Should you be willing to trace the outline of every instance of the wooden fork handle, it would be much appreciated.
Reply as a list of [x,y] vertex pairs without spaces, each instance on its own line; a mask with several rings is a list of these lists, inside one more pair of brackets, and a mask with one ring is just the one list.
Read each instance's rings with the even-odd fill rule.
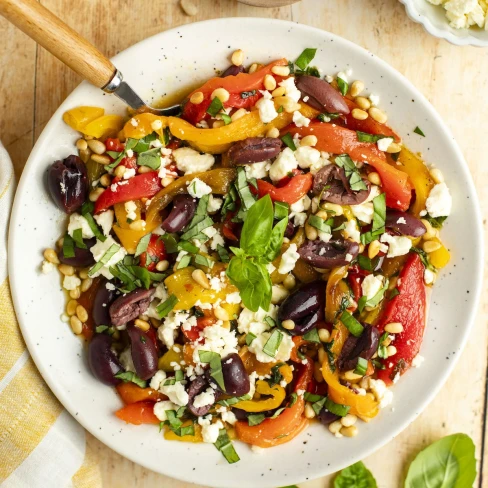
[[52,13],[35,0],[0,0],[0,14],[16,26],[81,76],[101,89],[111,81],[115,73],[116,69],[109,59],[104,56],[101,52]]

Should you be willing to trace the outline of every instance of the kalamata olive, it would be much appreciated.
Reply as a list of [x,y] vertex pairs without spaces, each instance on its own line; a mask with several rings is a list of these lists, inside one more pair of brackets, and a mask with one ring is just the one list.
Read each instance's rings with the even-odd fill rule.
[[233,65],[230,65],[221,75],[221,77],[224,78],[228,76],[235,76],[245,71],[244,66],[242,65],[237,66]]
[[232,145],[227,154],[230,162],[236,165],[242,165],[260,162],[276,157],[281,152],[282,142],[279,138],[257,137],[250,137],[252,138],[247,138]]
[[111,322],[114,326],[120,326],[136,318],[145,312],[149,306],[152,298],[155,292],[155,288],[153,288],[148,290],[140,288],[131,292],[116,299],[111,305],[109,310]]
[[327,165],[315,174],[313,184],[313,194],[320,195],[322,200],[341,205],[355,205],[363,203],[368,197],[370,193],[370,182],[366,179],[362,179],[366,186],[367,190],[352,191],[349,181],[345,174],[345,170],[335,165]]
[[348,371],[355,368],[358,362],[359,357],[369,360],[375,353],[377,351],[379,339],[379,333],[377,328],[369,325],[363,329],[363,331],[360,337],[355,337],[351,333],[344,344],[343,348],[337,362],[340,371]]
[[58,257],[61,262],[65,264],[77,267],[87,267],[91,266],[95,264],[95,260],[90,250],[96,243],[96,239],[94,238],[87,240],[82,240],[88,248],[84,249],[80,248],[75,245],[74,249],[75,257],[65,257],[62,248],[58,253]]
[[93,303],[92,311],[92,315],[94,322],[96,326],[103,325],[111,326],[111,320],[109,312],[110,306],[116,297],[116,290],[109,290],[106,286],[109,281],[104,279],[100,283],[97,290]]
[[324,408],[320,412],[318,416],[319,421],[324,425],[328,426],[328,425],[337,420],[341,418],[340,417],[328,411]]
[[85,200],[89,189],[89,185],[86,166],[78,156],[74,155],[70,155],[62,161],[60,160],[54,162],[48,170],[47,181],[49,191],[54,202],[60,209],[69,214],[73,213],[81,207]]
[[240,356],[236,353],[232,353],[222,360],[222,370],[226,394],[234,396],[241,396],[247,394],[250,390],[250,380]]
[[324,242],[320,240],[308,241],[297,250],[303,260],[315,267],[323,269],[330,269],[334,267],[347,265],[356,258],[359,252],[359,245],[355,242],[339,238]]
[[345,114],[349,114],[350,111],[346,103],[340,93],[324,80],[313,76],[303,75],[295,76],[295,82],[302,95],[302,99],[308,97],[306,103],[321,112]]
[[120,380],[113,376],[123,369],[116,355],[111,349],[112,343],[112,337],[106,334],[96,334],[89,343],[88,348],[88,361],[91,371],[98,380],[107,385],[114,386],[120,383]]
[[199,407],[195,407],[194,404],[195,397],[204,391],[210,386],[208,380],[203,376],[197,376],[195,380],[192,381],[188,389],[188,394],[189,398],[188,405],[190,412],[196,416],[201,416],[206,415],[212,406],[214,402],[204,406]]
[[137,375],[142,379],[146,380],[152,377],[158,369],[158,355],[155,343],[144,331],[133,325],[127,325],[127,331],[129,338],[131,350],[131,355]]
[[290,238],[294,235],[295,231],[295,227],[292,221],[288,221],[287,227],[286,227],[284,235],[285,237]]
[[393,229],[403,235],[415,237],[421,237],[426,231],[426,227],[421,221],[421,220],[407,213],[394,210],[387,210],[386,217],[386,227]]
[[238,420],[247,420],[248,416],[248,412],[247,412],[244,410],[237,408],[232,408],[232,411],[237,419]]
[[319,321],[323,320],[324,316],[326,283],[323,281],[315,281],[304,285],[287,297],[280,307],[278,313],[278,319],[282,322],[285,320],[292,320],[295,324],[294,329],[287,331],[291,336],[301,335],[313,329]]
[[173,200],[173,207],[167,218],[162,223],[162,228],[167,232],[180,232],[192,219],[196,209],[196,200],[189,195],[177,195]]

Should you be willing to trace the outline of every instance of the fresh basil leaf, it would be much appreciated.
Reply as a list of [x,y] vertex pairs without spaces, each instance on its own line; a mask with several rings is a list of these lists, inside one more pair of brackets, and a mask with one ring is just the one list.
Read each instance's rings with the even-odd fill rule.
[[182,240],[189,240],[196,237],[201,231],[209,227],[213,226],[214,222],[213,222],[212,218],[207,216],[202,220],[188,229],[181,237]]
[[231,117],[227,114],[223,113],[221,113],[222,120],[223,120],[225,125],[227,125],[231,123],[232,121]]
[[142,166],[146,166],[154,170],[160,169],[161,163],[161,153],[160,148],[154,148],[139,154],[137,160],[137,165]]
[[63,240],[62,252],[64,257],[68,258],[72,258],[75,257],[74,241],[72,237],[68,234],[66,232],[66,234]]
[[183,250],[189,253],[195,254],[199,252],[199,248],[193,244],[189,241],[186,241],[182,240],[178,242],[177,249],[179,250]]
[[423,137],[425,137],[425,134],[420,127],[417,126],[414,130],[413,132]]
[[350,333],[356,337],[360,337],[364,329],[364,328],[349,312],[345,310],[340,317],[341,322],[346,326]]
[[274,201],[274,219],[277,220],[281,220],[284,218],[288,218],[289,212],[289,204],[284,202],[280,202],[276,201],[275,203]]
[[259,425],[261,423],[265,420],[265,415],[261,413],[256,413],[258,414],[250,414],[247,419],[248,421],[248,425],[251,426]]
[[361,142],[375,143],[381,139],[386,138],[389,136],[376,134],[371,134],[359,131],[356,131],[358,141]]
[[340,93],[344,96],[347,94],[349,87],[348,83],[346,81],[339,77],[337,77],[337,83]]
[[217,246],[217,251],[219,255],[220,260],[225,263],[229,262],[230,260],[229,254],[225,247],[224,247],[219,244]]
[[465,434],[459,433],[447,436],[435,442],[419,453],[410,466],[405,482],[405,488],[466,488],[474,486],[476,475],[476,468],[475,447],[471,438]]
[[[334,488],[377,488],[377,484],[375,479],[371,473],[362,462],[358,462],[341,471],[334,481]],[[424,485],[423,488],[427,488]]]
[[373,201],[374,212],[373,216],[372,231],[374,233],[385,233],[386,209],[386,194],[382,193],[374,198]]
[[178,252],[178,238],[177,234],[167,233],[163,235],[162,235],[158,238],[163,241],[165,247],[165,251],[168,253],[174,253]]
[[250,332],[248,333],[247,334],[245,338],[246,344],[248,347],[257,336],[254,334]]
[[310,342],[318,343],[320,344],[321,343],[320,339],[318,335],[318,332],[316,328],[315,328],[303,335],[303,339]]
[[148,233],[140,239],[137,245],[136,250],[134,257],[137,257],[146,251],[149,244],[149,242],[151,238],[151,233]]
[[[87,249],[87,247],[83,240],[82,234],[82,230],[83,229],[79,228],[73,231],[73,239],[76,245],[76,247],[83,249]],[[63,243],[64,245],[64,240]]]
[[92,202],[86,202],[82,205],[81,212],[82,216],[87,220],[89,226],[96,238],[102,242],[106,241],[106,236],[102,232],[94,219],[92,214],[94,210],[94,206]]
[[273,358],[275,357],[283,338],[283,334],[279,329],[274,329],[270,336],[263,347],[263,352],[269,356]]
[[249,210],[241,232],[240,247],[245,251],[247,255],[256,257],[261,256],[265,253],[272,234],[273,216],[273,205],[270,196],[266,195],[255,203]]
[[447,216],[438,217],[434,218],[427,214],[424,218],[430,223],[433,228],[439,229],[443,227],[444,222],[447,218]]
[[119,152],[111,151],[106,151],[106,155],[107,154],[115,160],[116,159],[123,153]]
[[281,139],[285,145],[294,151],[297,149],[292,137],[290,133],[289,132],[282,136]]
[[144,389],[147,385],[146,381],[143,380],[137,376],[135,372],[129,371],[121,371],[114,375],[115,378],[120,379],[125,383],[130,382],[134,383]]
[[313,59],[314,59],[317,49],[315,48],[305,48],[296,60],[295,65],[299,67],[301,70],[305,70]]
[[178,298],[174,295],[170,295],[165,301],[161,303],[156,307],[156,311],[161,319],[167,316],[174,308],[178,302]]
[[337,118],[341,116],[340,115],[339,113],[331,113],[323,112],[318,115],[317,118],[320,122],[329,122],[329,121]]
[[276,224],[272,230],[268,245],[265,254],[265,258],[270,262],[277,258],[281,250],[282,245],[284,236],[288,223],[288,215]]
[[205,256],[199,254],[195,256],[195,264],[196,264],[208,267],[208,268],[212,268],[215,262]]
[[203,363],[208,363],[210,366],[210,375],[217,383],[219,387],[223,391],[225,391],[225,387],[222,369],[221,356],[217,353],[210,351],[200,350],[198,351],[200,360]]
[[[322,232],[329,234],[331,234],[331,225],[328,224],[329,220],[328,221],[326,221],[316,215],[310,215],[308,219],[308,224]],[[332,219],[330,219],[332,222],[330,223],[333,223]]]
[[354,191],[366,190],[367,189],[366,185],[362,179],[358,169],[353,161],[348,154],[343,154],[335,157],[335,162],[338,166],[344,168],[345,174],[349,181],[351,189]]
[[214,117],[224,108],[222,103],[220,99],[218,97],[214,97],[211,103],[207,110],[207,113],[213,117]]
[[232,464],[239,461],[240,459],[233,445],[228,436],[226,429],[221,429],[219,432],[219,436],[217,440],[214,445],[224,456],[228,463]]
[[358,263],[361,268],[367,271],[373,272],[376,268],[380,259],[377,257],[371,259],[366,256],[362,255],[358,255]]

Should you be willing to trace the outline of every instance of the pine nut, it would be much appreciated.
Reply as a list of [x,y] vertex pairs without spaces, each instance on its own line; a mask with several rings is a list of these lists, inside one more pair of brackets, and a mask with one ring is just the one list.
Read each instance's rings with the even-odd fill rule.
[[250,69],[249,67],[248,73],[251,74],[257,71],[258,67],[258,64],[257,63],[253,63],[252,65],[251,63]]
[[167,176],[167,177],[161,179],[161,183],[163,187],[166,187],[169,186],[172,182],[173,184],[174,178],[172,177]]
[[385,152],[392,154],[399,153],[402,149],[402,147],[398,144],[394,142],[392,142],[387,149],[387,151]]
[[120,165],[116,167],[114,171],[114,176],[118,177],[119,178],[123,178],[124,175],[126,170],[126,167],[122,165]]
[[269,129],[266,134],[266,137],[274,138],[278,138],[280,134],[279,130],[275,127],[272,127],[274,128]]
[[321,342],[328,342],[330,339],[330,333],[327,329],[323,328],[322,328],[318,330],[318,335]]
[[82,151],[86,151],[86,150],[88,146],[87,141],[84,139],[82,138],[76,141],[76,146],[78,150]]
[[283,284],[284,285],[286,289],[291,290],[296,287],[296,280],[293,274],[288,274],[286,278],[284,279]]
[[429,221],[425,219],[421,219],[421,221],[424,225],[426,229],[426,231],[423,235],[422,237],[425,241],[433,239],[436,235],[435,230],[432,226]]
[[364,389],[367,390],[370,388],[370,377],[365,376],[361,381],[360,380],[359,386]]
[[343,427],[339,419],[329,424],[329,431],[333,434],[337,434]]
[[358,432],[357,426],[353,425],[349,427],[343,427],[340,429],[340,433],[346,437],[353,437],[357,436]]
[[317,137],[314,135],[308,135],[304,137],[303,137],[300,142],[300,146],[308,146],[312,147],[316,145],[318,141]]
[[88,315],[87,311],[82,305],[78,305],[76,308],[76,314],[78,318],[81,322],[86,322],[88,319]]
[[185,14],[189,16],[193,16],[197,15],[198,11],[198,7],[190,0],[180,0],[180,5]]
[[309,403],[306,403],[304,410],[304,414],[306,418],[311,419],[315,417],[315,412],[312,407]]
[[66,264],[62,264],[58,265],[58,268],[61,273],[66,276],[70,276],[74,275],[75,271],[74,267]]
[[300,110],[301,106],[299,103],[297,103],[291,98],[287,96],[283,96],[281,97],[277,97],[275,98],[275,102],[283,106],[284,111],[287,113],[292,113]]
[[144,331],[144,332],[149,330],[151,326],[150,325],[146,320],[143,320],[138,318],[134,321],[134,325],[141,330]]
[[324,220],[326,220],[328,219],[328,215],[326,210],[320,209],[316,214],[316,216]]
[[150,321],[152,325],[154,328],[158,328],[161,324],[162,323],[161,320],[159,320],[153,317],[150,317]]
[[344,427],[349,427],[353,425],[357,422],[357,416],[356,416],[352,414],[347,414],[347,415],[343,417],[340,419],[341,423]]
[[87,147],[87,149],[79,151],[79,155],[83,162],[86,164],[90,159],[91,154],[92,154],[90,150]]
[[381,185],[381,180],[379,174],[376,172],[370,172],[368,175],[368,180],[373,184],[379,186]]
[[222,120],[215,120],[212,125],[212,128],[219,128],[225,126],[225,122]]
[[401,333],[404,329],[402,324],[398,322],[388,323],[384,328],[384,330],[389,333],[396,334],[397,334]]
[[224,308],[220,307],[216,307],[215,309],[214,307],[214,314],[215,316],[218,320],[229,321],[230,318],[228,313]]
[[241,49],[237,49],[239,50],[234,51],[231,57],[231,61],[233,65],[237,66],[241,66],[243,64],[244,60],[244,53]]
[[68,316],[71,316],[76,314],[76,307],[78,306],[78,302],[75,300],[69,300],[66,307],[66,312]]
[[105,190],[104,188],[96,188],[89,193],[89,200],[92,202],[96,202],[100,196]]
[[363,110],[358,108],[354,108],[352,111],[352,117],[357,120],[364,120],[368,118],[368,114],[367,112]]
[[204,99],[204,95],[203,92],[199,91],[194,93],[193,93],[190,98],[190,102],[197,105],[202,103]]
[[153,171],[155,170],[149,167],[150,166],[145,166],[143,165],[138,167],[138,172],[139,174],[143,174],[148,173]]
[[152,127],[153,131],[157,131],[161,129],[162,129],[162,121],[159,119],[155,119],[151,124],[151,129]]
[[308,224],[308,221],[305,225],[305,232],[307,239],[312,240],[312,241],[317,239],[318,237],[318,233],[317,229]]
[[289,292],[287,289],[280,285],[273,285],[272,288],[271,304],[278,304],[282,302],[289,294]]
[[441,170],[437,168],[433,168],[430,172],[430,174],[435,183],[438,184],[444,182],[444,176]]
[[363,110],[367,110],[371,107],[371,103],[367,98],[359,96],[359,97],[356,98],[355,101],[359,108]]
[[129,228],[133,230],[144,230],[146,225],[145,221],[141,220],[137,220],[133,222],[132,221],[129,225]]
[[106,152],[106,147],[104,143],[96,139],[94,139],[86,142],[89,148],[93,151],[93,153],[100,155]]
[[317,363],[314,363],[314,372],[313,370],[314,379],[319,383],[324,381],[324,380],[321,368],[321,364]]
[[58,258],[57,254],[55,250],[51,248],[46,248],[43,254],[43,255],[45,259],[49,262],[53,264],[59,264],[60,262]]
[[59,238],[56,242],[56,245],[58,248],[62,248],[63,246],[64,241],[64,237]]
[[88,269],[83,269],[79,271],[79,275],[80,279],[84,280],[84,279],[88,278]]
[[70,298],[75,299],[76,299],[80,298],[81,294],[80,288],[78,287],[77,287],[74,289],[69,291],[69,294]]
[[264,76],[264,85],[265,89],[271,91],[275,89],[277,85],[276,82],[275,78],[272,75],[268,74]]
[[249,113],[245,108],[241,108],[232,114],[231,118],[232,122],[238,120],[243,117]]
[[93,282],[92,278],[88,278],[90,277],[83,279],[81,286],[81,292],[86,292],[91,286]]
[[441,244],[439,242],[431,240],[430,240],[423,243],[423,250],[427,253],[431,253],[441,248]]
[[360,81],[361,80],[357,80],[353,82],[350,89],[350,94],[352,97],[356,97],[364,90],[365,86],[364,82]]
[[230,95],[228,91],[226,89],[222,88],[218,88],[213,91],[211,95],[211,99],[218,98],[223,103],[227,102],[229,99]]
[[271,94],[273,98],[281,97],[285,95],[286,91],[286,88],[282,86],[281,86],[277,88],[271,93]]
[[287,66],[273,66],[271,70],[272,73],[276,75],[285,77],[290,75],[290,68]]
[[83,327],[83,325],[79,318],[74,315],[70,317],[70,325],[73,332],[77,335],[81,334]]
[[371,107],[368,111],[369,115],[376,121],[380,123],[386,123],[387,119],[387,117],[386,113],[379,109],[375,107]]
[[102,175],[100,179],[100,183],[103,187],[107,187],[110,186],[111,182],[110,174],[109,176],[106,172],[106,174]]
[[101,164],[105,165],[110,164],[111,161],[109,157],[105,155],[93,154],[92,153],[91,158],[92,160],[100,164]]
[[391,357],[397,354],[397,350],[395,346],[391,345],[387,347],[387,351],[388,357]]
[[369,244],[368,251],[368,257],[371,259],[375,258],[378,254],[379,253],[381,244],[379,240],[374,240]]
[[354,373],[354,370],[349,370],[344,373],[344,378],[349,381],[354,381],[358,380],[362,378],[362,375],[357,375],[359,374]]
[[289,330],[293,330],[295,327],[295,323],[293,320],[289,319],[285,320],[281,323],[281,324],[284,329]]
[[[319,347],[318,350],[318,360],[321,365],[325,360],[326,360],[327,356],[325,351],[323,347]],[[319,333],[321,329],[322,330],[321,328],[319,331]],[[320,338],[320,335],[319,336]]]
[[359,253],[363,253],[365,248],[365,247],[361,242],[359,245]]
[[165,260],[161,260],[163,261],[159,261],[156,265],[156,270],[162,272],[166,271],[169,267],[169,261]]
[[195,269],[192,273],[192,276],[193,280],[197,282],[200,286],[206,289],[210,289],[210,284],[208,279],[203,270],[199,269]]

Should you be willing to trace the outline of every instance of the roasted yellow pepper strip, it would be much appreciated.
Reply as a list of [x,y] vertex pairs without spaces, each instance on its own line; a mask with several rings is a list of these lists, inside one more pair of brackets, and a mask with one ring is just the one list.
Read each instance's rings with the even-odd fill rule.
[[434,238],[433,241],[438,242],[442,246],[434,252],[429,253],[429,260],[432,265],[438,269],[440,269],[446,266],[450,260],[450,254],[446,247],[444,246],[438,238]]
[[184,442],[198,443],[203,442],[203,439],[201,431],[201,427],[198,423],[193,424],[192,420],[187,420],[183,422],[182,427],[186,427],[192,425],[194,426],[194,435],[189,435],[179,436],[175,433],[169,429],[169,426],[165,426],[165,430],[164,437],[167,440],[177,441]]
[[178,351],[173,348],[170,349],[159,358],[158,363],[158,368],[166,372],[174,372],[174,364],[180,365],[183,360],[183,352],[181,347],[177,347]]
[[77,131],[82,132],[86,125],[95,120],[103,116],[105,112],[103,108],[97,107],[85,106],[81,106],[67,111],[63,114],[63,119],[65,123]]
[[268,398],[256,400],[243,400],[232,406],[249,412],[262,412],[273,409],[278,408],[286,397],[286,393],[283,387],[276,385],[271,388],[267,381],[261,380],[256,381],[256,392],[262,395],[268,396]]
[[336,316],[341,306],[343,299],[350,297],[350,290],[347,284],[343,280],[347,273],[347,266],[341,266],[343,267],[333,268],[329,276],[326,289],[326,301],[325,318],[327,322],[332,323],[336,322]]

